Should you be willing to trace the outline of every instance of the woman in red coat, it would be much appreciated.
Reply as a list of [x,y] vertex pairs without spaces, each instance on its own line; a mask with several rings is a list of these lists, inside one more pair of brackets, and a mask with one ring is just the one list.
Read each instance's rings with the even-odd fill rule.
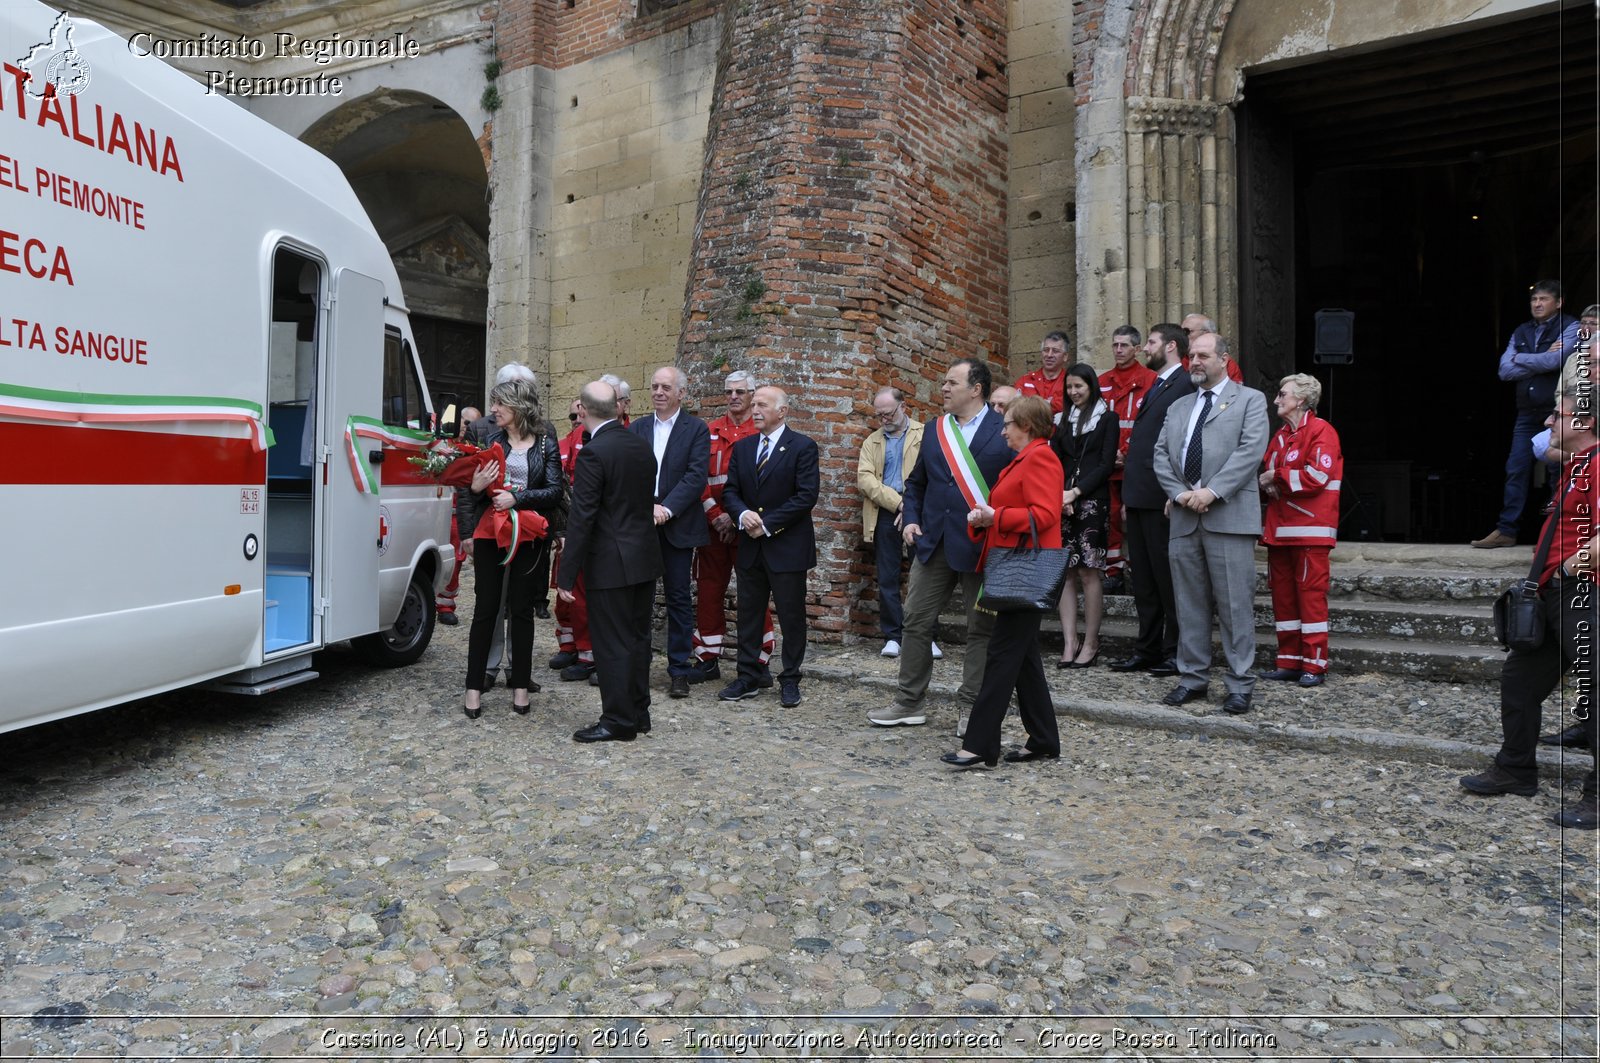
[[1275,400],[1276,410],[1285,422],[1269,445],[1258,483],[1267,502],[1262,541],[1268,548],[1269,580],[1276,623],[1278,649],[1274,669],[1260,673],[1263,678],[1313,687],[1322,684],[1329,665],[1327,596],[1330,576],[1329,554],[1336,542],[1342,473],[1342,455],[1337,431],[1314,412],[1321,395],[1321,383],[1307,374],[1296,374],[1283,378]]
[[[1038,641],[1042,612],[1028,610],[998,613],[990,639],[983,682],[970,715],[962,749],[940,759],[961,769],[999,761],[1001,725],[1014,690],[1017,696],[1020,717],[1029,736],[1025,749],[1007,752],[1008,762],[1058,757],[1060,748],[1053,704],[1040,657]],[[1005,407],[1004,424],[1005,441],[1019,454],[1000,474],[989,493],[988,501],[968,513],[969,535],[984,542],[980,573],[992,548],[1023,546],[1031,542],[1030,515],[1042,547],[1062,547],[1060,520],[1064,478],[1061,462],[1047,443],[1053,426],[1050,404],[1036,396],[1020,396]]]

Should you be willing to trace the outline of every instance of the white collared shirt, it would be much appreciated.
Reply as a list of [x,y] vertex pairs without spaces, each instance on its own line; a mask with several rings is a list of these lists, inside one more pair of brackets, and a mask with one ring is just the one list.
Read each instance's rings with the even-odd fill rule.
[[[758,433],[769,441],[768,446],[769,446],[768,461],[776,454],[778,447],[778,442],[786,428],[786,425],[780,425],[769,434],[765,433]],[[758,456],[760,452],[760,444],[758,441],[757,448]]]
[[978,412],[969,420],[965,422],[957,421],[958,428],[961,432],[966,443],[970,446],[974,436],[981,424],[985,415],[990,412],[990,407],[986,404],[979,408]]
[[681,407],[665,420],[653,413],[653,448],[657,466],[657,475],[659,480],[661,467],[669,439],[677,418],[681,413]]
[[[1187,461],[1188,448],[1195,432],[1199,430],[1200,415],[1205,406],[1204,396],[1209,393],[1212,397],[1210,412],[1215,414],[1222,389],[1227,384],[1225,380],[1210,388],[1202,388],[1196,392],[1194,408],[1191,413],[1186,433],[1183,454]],[[1202,484],[1196,483],[1191,487],[1200,487]]]

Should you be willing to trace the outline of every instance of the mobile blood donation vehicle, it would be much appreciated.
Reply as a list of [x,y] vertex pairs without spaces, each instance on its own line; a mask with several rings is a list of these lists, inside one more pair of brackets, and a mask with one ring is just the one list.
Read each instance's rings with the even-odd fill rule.
[[346,639],[380,664],[410,664],[433,636],[435,594],[450,574],[449,493],[405,459],[428,446],[433,418],[393,263],[346,179],[331,161],[104,29],[29,0],[7,0],[0,8],[0,623],[0,732],[196,683],[256,694],[312,678],[312,652]]

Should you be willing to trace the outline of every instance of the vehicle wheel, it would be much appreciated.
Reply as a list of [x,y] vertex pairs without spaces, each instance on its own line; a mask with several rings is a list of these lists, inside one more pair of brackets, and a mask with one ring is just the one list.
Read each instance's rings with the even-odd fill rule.
[[387,630],[352,640],[352,645],[368,662],[381,667],[398,667],[412,664],[420,658],[430,644],[435,625],[435,598],[430,585],[420,572],[412,577],[394,624]]

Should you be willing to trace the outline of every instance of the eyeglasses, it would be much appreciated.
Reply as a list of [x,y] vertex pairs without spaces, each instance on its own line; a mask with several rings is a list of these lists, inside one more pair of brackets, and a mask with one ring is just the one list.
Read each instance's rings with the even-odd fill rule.
[[903,407],[903,403],[898,403],[888,411],[874,410],[874,415],[878,418],[884,420],[891,419],[896,416],[899,411]]

